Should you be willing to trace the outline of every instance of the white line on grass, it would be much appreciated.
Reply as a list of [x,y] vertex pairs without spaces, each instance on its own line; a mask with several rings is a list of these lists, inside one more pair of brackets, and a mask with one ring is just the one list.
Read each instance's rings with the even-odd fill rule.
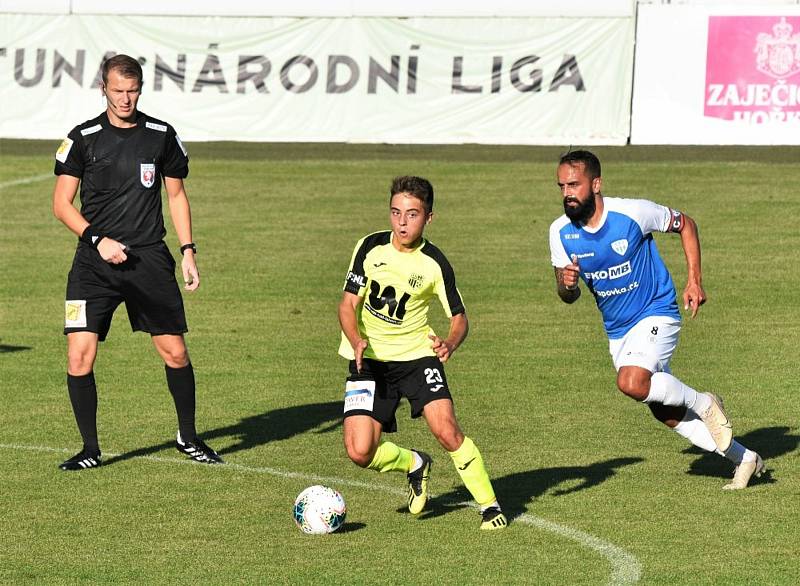
[[[609,584],[616,586],[637,583],[641,575],[641,565],[637,558],[623,549],[594,535],[523,512],[513,520],[572,540],[600,554],[610,562],[612,569]],[[227,462],[222,465],[209,466],[205,468],[218,470],[231,469],[254,473],[261,473],[284,478],[294,478],[334,485],[342,485],[372,490],[376,489],[400,496],[405,496],[405,491],[396,488],[364,482],[297,472],[290,472],[268,467],[256,467]],[[70,449],[12,444],[0,444],[0,449],[63,453],[71,453]],[[184,458],[179,459],[154,456],[134,456],[138,459],[173,464],[196,464],[191,460]],[[478,508],[476,504],[471,502],[458,502],[452,501],[451,504]],[[106,457],[113,458],[122,454],[106,453]]]
[[4,189],[4,188],[33,183],[46,180],[55,176],[52,174],[42,174],[14,180],[4,182],[0,183],[0,189]]

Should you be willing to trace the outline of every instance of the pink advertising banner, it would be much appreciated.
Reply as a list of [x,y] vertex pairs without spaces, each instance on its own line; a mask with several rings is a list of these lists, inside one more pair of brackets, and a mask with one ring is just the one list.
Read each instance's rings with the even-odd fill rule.
[[704,116],[756,125],[794,123],[800,122],[800,35],[800,16],[709,16],[704,107]]

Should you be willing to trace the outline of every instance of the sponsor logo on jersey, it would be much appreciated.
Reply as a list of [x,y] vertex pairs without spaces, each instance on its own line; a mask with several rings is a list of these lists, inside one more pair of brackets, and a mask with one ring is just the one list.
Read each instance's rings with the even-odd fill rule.
[[564,234],[564,239],[567,240],[579,239],[581,234],[577,233],[566,233],[568,234]]
[[145,128],[156,130],[162,132],[166,132],[168,128],[164,125],[151,122],[146,122],[145,126],[147,127]]
[[628,248],[628,243],[627,239],[621,239],[615,241],[611,243],[611,246],[614,251],[620,255],[624,255]]
[[586,280],[617,279],[622,277],[631,273],[631,266],[630,261],[627,261],[619,265],[612,266],[605,270],[595,271],[584,273]]
[[57,150],[55,156],[56,160],[62,163],[65,163],[69,153],[73,144],[73,139],[65,138]]
[[373,316],[387,323],[394,325],[402,325],[402,319],[397,319],[392,316],[385,315],[378,310],[374,308],[368,303],[364,303],[363,308],[367,311]]
[[422,286],[424,280],[424,276],[419,274],[411,274],[409,277],[408,282],[412,289],[416,289]]
[[383,287],[377,280],[372,279],[370,285],[370,292],[363,306],[364,309],[374,316],[388,323],[396,325],[401,325],[407,309],[407,304],[411,297],[410,293],[401,291],[402,295],[398,297],[398,293],[394,286],[390,285]]
[[359,287],[366,287],[366,280],[365,276],[360,275],[353,273],[355,272],[349,271],[347,277],[347,281],[351,282]]
[[102,130],[102,126],[99,124],[97,124],[93,126],[88,128],[82,129],[80,132],[82,136],[87,136],[95,133],[101,130]]
[[638,281],[634,281],[626,287],[618,288],[614,288],[606,290],[596,290],[595,295],[600,298],[605,298],[613,296],[618,295],[624,294],[632,291],[639,287]]
[[595,252],[588,252],[586,253],[579,253],[575,255],[578,259],[586,258],[595,256]]
[[153,186],[155,182],[155,173],[156,169],[154,163],[142,163],[140,166],[140,181],[144,187],[149,188]]

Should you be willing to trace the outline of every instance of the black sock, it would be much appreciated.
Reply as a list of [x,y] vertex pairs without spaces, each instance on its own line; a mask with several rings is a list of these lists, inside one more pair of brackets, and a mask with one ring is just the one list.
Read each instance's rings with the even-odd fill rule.
[[188,363],[184,368],[171,368],[165,364],[165,368],[168,387],[175,404],[180,435],[184,441],[192,441],[196,440],[195,415],[195,379],[192,364]]
[[85,375],[79,376],[67,375],[67,385],[70,399],[78,428],[82,437],[85,450],[91,452],[99,452],[96,421],[97,405],[97,391],[93,371]]

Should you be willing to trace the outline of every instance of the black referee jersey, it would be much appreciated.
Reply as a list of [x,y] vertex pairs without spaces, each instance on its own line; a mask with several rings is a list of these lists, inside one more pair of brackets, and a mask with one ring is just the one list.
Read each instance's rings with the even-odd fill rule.
[[111,125],[105,112],[99,116],[76,126],[62,143],[57,152],[54,173],[70,175],[81,179],[80,192],[81,214],[95,229],[112,238],[132,247],[151,245],[162,240],[166,233],[163,216],[161,198],[161,177],[184,178],[188,175],[188,155],[173,127],[165,122],[152,118],[141,112],[137,112],[136,127],[120,128]]

